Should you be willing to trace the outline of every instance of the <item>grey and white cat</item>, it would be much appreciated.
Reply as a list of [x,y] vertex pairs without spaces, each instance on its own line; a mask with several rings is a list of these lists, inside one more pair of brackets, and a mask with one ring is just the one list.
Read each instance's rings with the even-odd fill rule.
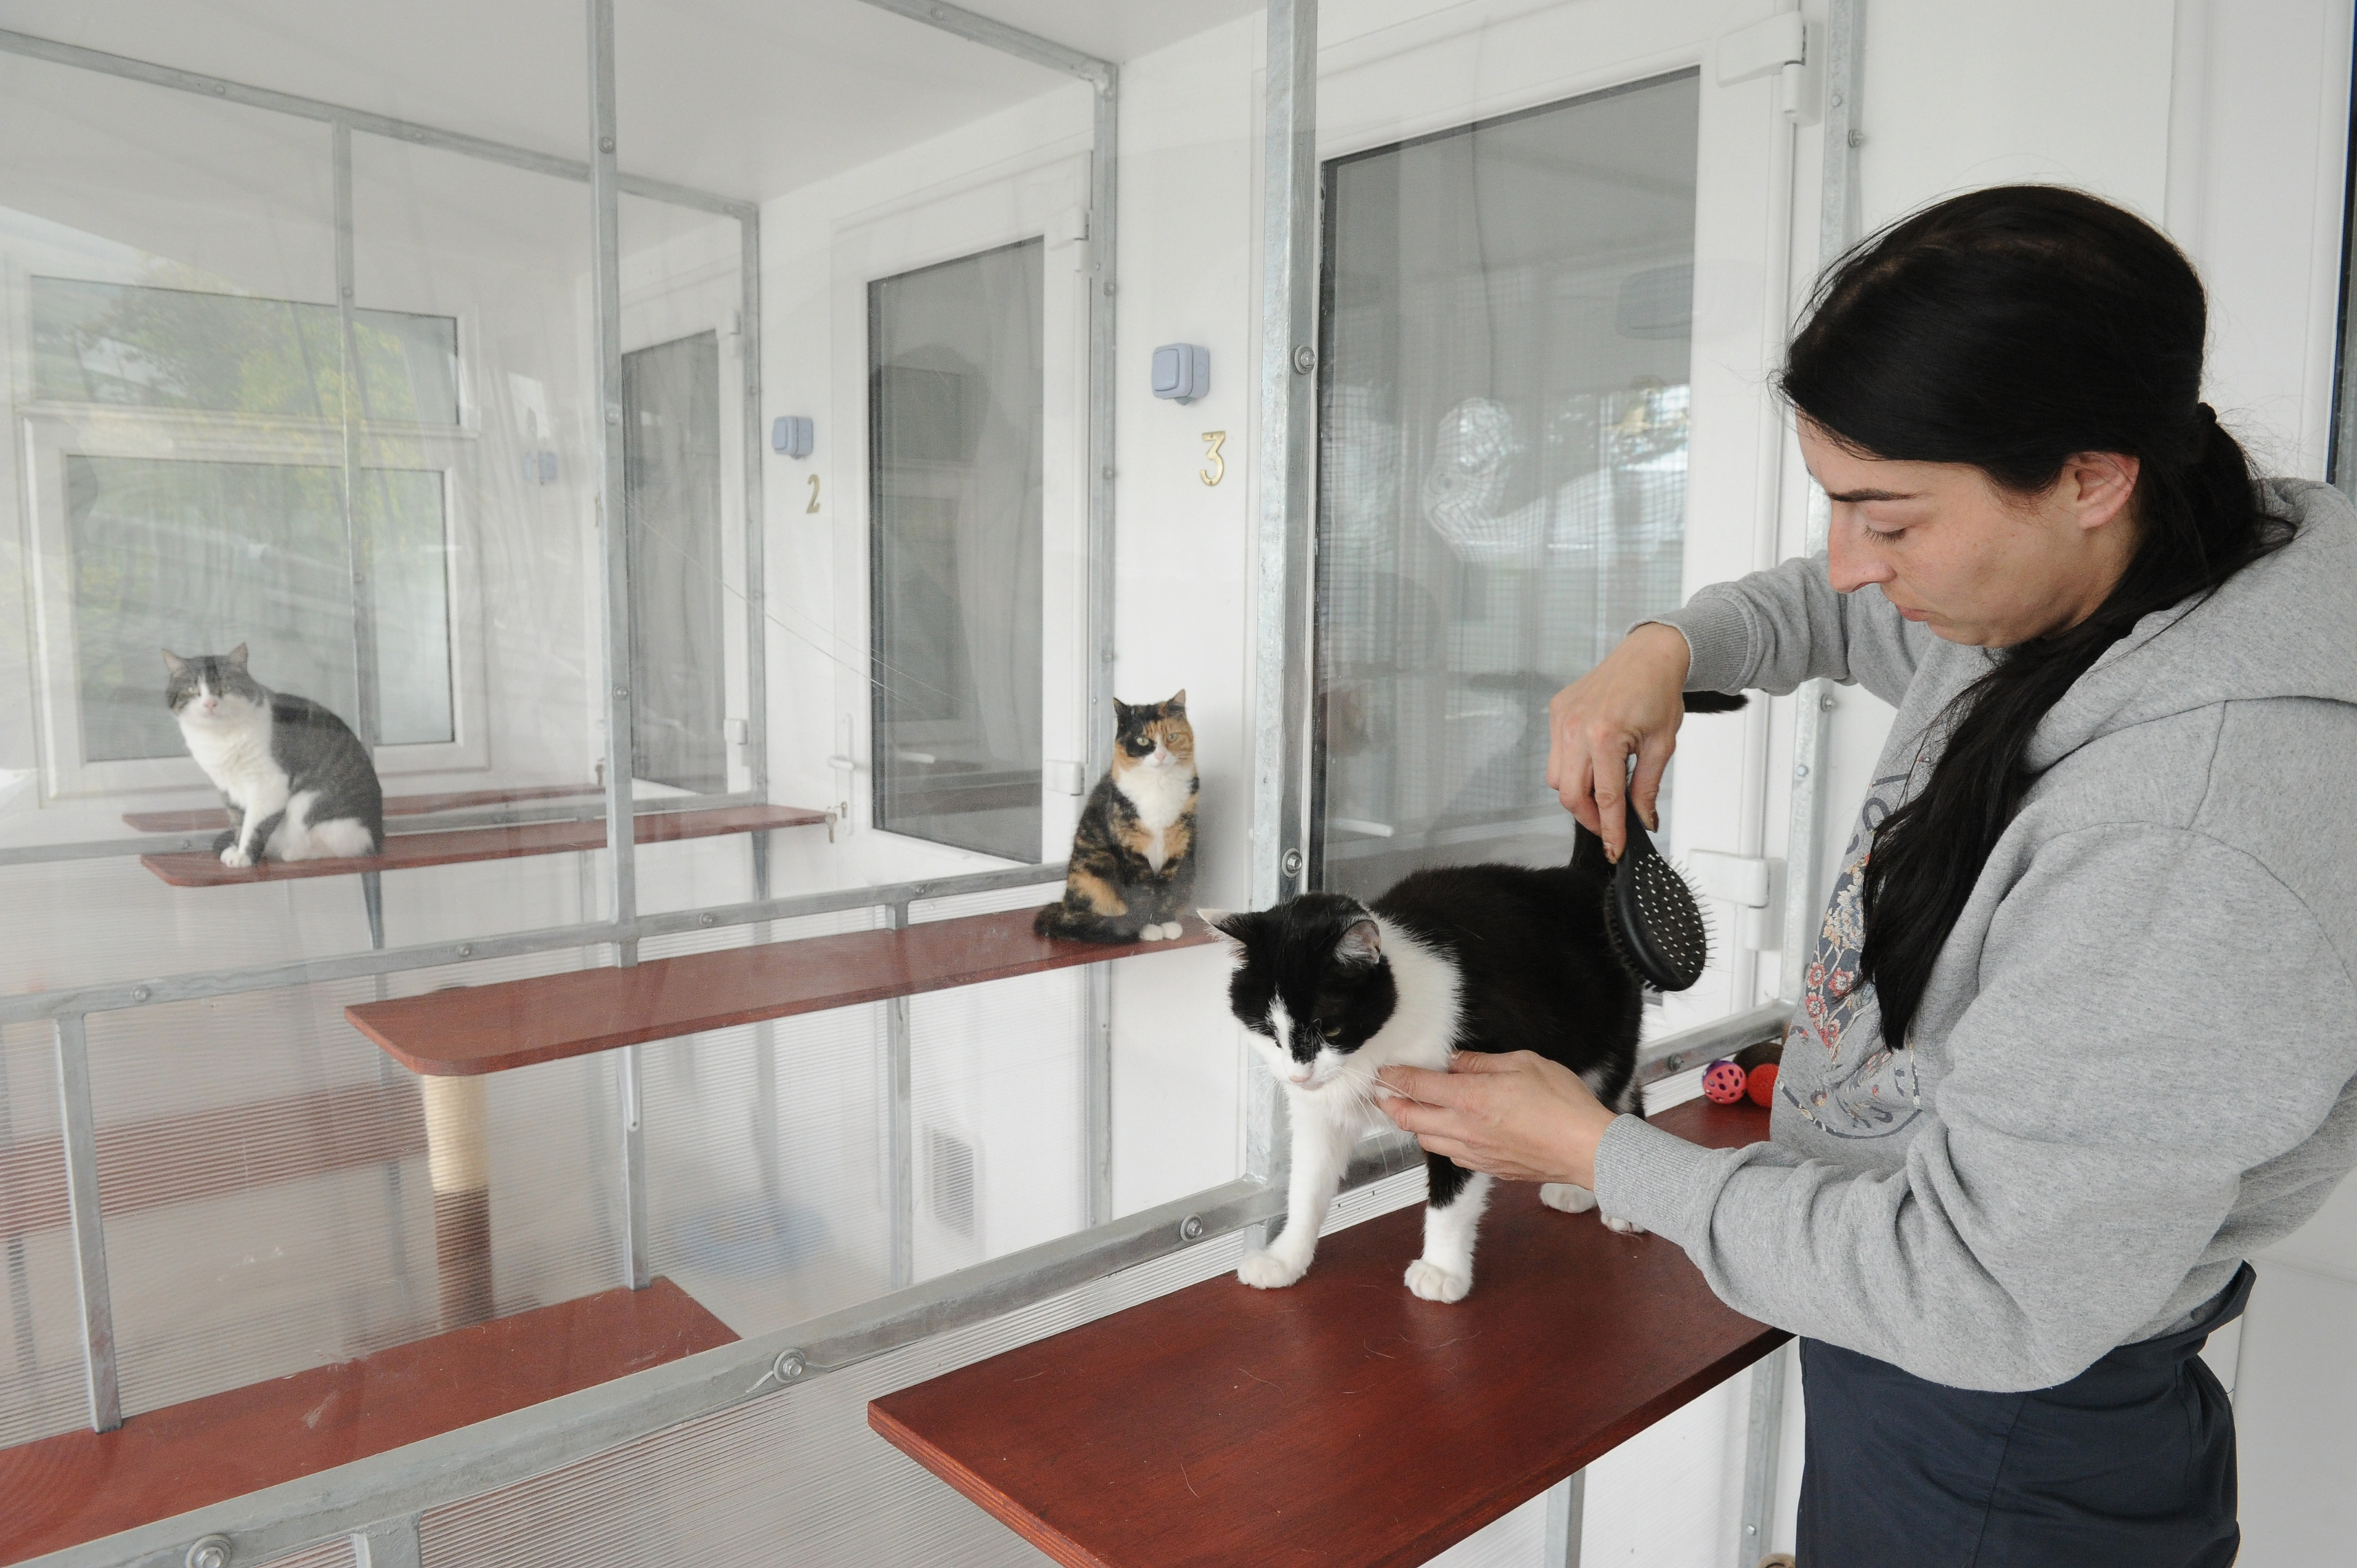
[[382,848],[382,790],[366,746],[335,713],[302,696],[270,692],[250,675],[246,645],[241,644],[228,654],[181,657],[166,649],[167,699],[190,753],[228,805],[234,825],[214,843],[224,865],[245,868],[263,859],[288,861],[375,854]]

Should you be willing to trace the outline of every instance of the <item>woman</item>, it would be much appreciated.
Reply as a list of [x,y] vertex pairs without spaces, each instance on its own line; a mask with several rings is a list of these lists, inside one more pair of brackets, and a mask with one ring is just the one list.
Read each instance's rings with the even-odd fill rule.
[[2072,190],[2018,187],[1961,196],[1900,222],[1844,261],[1825,281],[1782,375],[1809,468],[1831,499],[1829,553],[1708,589],[1630,638],[1555,702],[1549,785],[1618,854],[1623,779],[1648,815],[1675,738],[1682,690],[1790,692],[1810,676],[1859,682],[1900,710],[1819,934],[1780,1078],[1770,1144],[1711,1152],[1599,1107],[1577,1078],[1534,1058],[1465,1058],[1458,1073],[1400,1073],[1394,1118],[1428,1148],[1501,1176],[1589,1185],[1603,1208],[1682,1245],[1731,1306],[1801,1335],[1808,1432],[1798,1541],[1804,1568],[2227,1564],[2237,1548],[2231,1411],[2196,1351],[2249,1294],[2247,1255],[2305,1221],[2357,1157],[2357,512],[2322,485],[2253,480],[2243,451],[2200,401],[2205,298],[2186,259],[2140,219]]

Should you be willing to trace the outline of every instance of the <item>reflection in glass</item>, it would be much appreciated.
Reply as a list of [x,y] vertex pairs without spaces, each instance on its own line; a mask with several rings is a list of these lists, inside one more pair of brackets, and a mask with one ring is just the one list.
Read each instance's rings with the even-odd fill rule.
[[1371,897],[1417,865],[1492,860],[1555,864],[1569,854],[1571,822],[1544,787],[1547,699],[1606,653],[1635,618],[1678,603],[1683,553],[1698,93],[1691,72],[1335,161],[1326,166],[1317,630],[1317,835],[1322,886]]
[[[156,409],[195,410],[336,419],[342,413],[339,314],[332,305],[38,276],[29,280],[35,392],[41,401]],[[458,423],[457,322],[450,317],[356,308],[353,324],[361,419],[378,422],[450,424]]]
[[1043,245],[1036,240],[872,283],[869,287],[875,813],[877,827],[1028,863],[1041,853]]
[[380,713],[359,714],[352,569],[338,469],[315,465],[161,460],[68,455],[65,463],[67,534],[71,556],[75,668],[86,759],[99,761],[181,757],[187,748],[163,701],[162,649],[220,653],[245,642],[257,680],[323,703],[387,746],[452,740],[447,545],[442,474],[425,470],[363,468],[354,499],[354,525],[374,567],[370,574]]
[[716,332],[706,332],[623,355],[622,395],[625,437],[625,503],[630,528],[635,777],[694,791],[723,793],[726,788],[721,549],[720,358]]

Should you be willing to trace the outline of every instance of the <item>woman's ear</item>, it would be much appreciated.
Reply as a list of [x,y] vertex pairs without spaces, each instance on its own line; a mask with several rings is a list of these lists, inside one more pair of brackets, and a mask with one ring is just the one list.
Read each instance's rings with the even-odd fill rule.
[[2104,526],[2122,515],[2133,495],[2141,471],[2141,460],[2133,455],[2107,452],[2086,452],[2072,455],[2065,463],[2059,481],[2069,488],[2062,494],[2080,530],[2090,531]]

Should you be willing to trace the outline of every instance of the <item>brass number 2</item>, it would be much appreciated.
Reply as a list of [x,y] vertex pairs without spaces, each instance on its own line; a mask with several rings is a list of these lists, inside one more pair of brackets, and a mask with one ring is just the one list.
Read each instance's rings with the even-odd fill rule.
[[1225,464],[1222,450],[1225,437],[1225,431],[1204,432],[1200,438],[1207,443],[1206,458],[1211,467],[1199,471],[1199,477],[1205,486],[1217,486],[1224,477]]
[[814,473],[808,476],[810,489],[810,496],[805,513],[818,513],[820,510],[820,477]]

